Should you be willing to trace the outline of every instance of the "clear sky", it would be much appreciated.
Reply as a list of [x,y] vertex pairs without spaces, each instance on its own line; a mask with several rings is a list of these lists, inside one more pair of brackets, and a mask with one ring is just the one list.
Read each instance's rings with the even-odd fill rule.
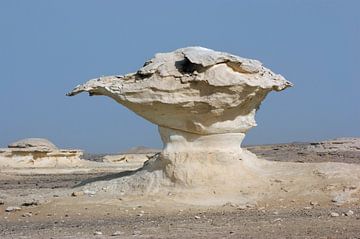
[[89,97],[85,94],[70,98],[64,95],[75,86],[92,78],[103,75],[123,74],[135,71],[157,52],[165,52],[188,46],[201,46],[259,60],[267,67],[294,83],[294,87],[279,93],[270,93],[256,116],[258,125],[248,133],[245,143],[250,144],[302,141],[311,141],[346,136],[360,136],[360,81],[359,77],[360,63],[360,1],[305,0],[221,1],[165,1],[99,1],[64,1],[5,1],[0,1],[0,80],[1,84],[0,105],[0,146],[5,146],[12,141],[29,137],[46,137],[61,147],[81,148],[91,152],[118,152],[134,146],[162,147],[156,127],[110,99],[105,97]]

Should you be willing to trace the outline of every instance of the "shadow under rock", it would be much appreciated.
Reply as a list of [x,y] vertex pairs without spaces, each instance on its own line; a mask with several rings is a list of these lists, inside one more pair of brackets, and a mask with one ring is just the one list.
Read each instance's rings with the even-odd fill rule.
[[143,167],[140,168],[135,170],[130,170],[117,173],[114,173],[106,175],[96,177],[87,179],[72,187],[73,188],[84,186],[87,184],[100,181],[111,181],[109,180],[125,177],[130,176],[134,174],[143,169]]
[[159,165],[163,163],[160,156],[160,152],[148,158],[148,160],[144,162],[143,166],[135,170],[130,170],[124,171],[117,173],[113,173],[106,175],[96,177],[87,179],[72,187],[75,188],[80,187],[94,182],[103,181],[108,181],[119,178],[126,177],[136,174],[137,172],[145,170],[149,172],[152,172],[160,169]]

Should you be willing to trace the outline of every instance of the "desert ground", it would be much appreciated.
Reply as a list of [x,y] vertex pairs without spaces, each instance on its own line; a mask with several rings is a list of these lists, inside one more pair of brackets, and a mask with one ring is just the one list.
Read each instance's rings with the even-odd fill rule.
[[[56,169],[34,168],[2,168],[0,175],[0,238],[360,238],[360,206],[359,202],[340,204],[331,201],[321,204],[315,201],[302,202],[292,201],[293,205],[282,205],[281,197],[276,204],[266,205],[251,205],[245,206],[228,203],[221,206],[193,206],[160,202],[154,198],[145,203],[134,198],[130,201],[119,197],[115,199],[96,198],[93,192],[80,192],[77,188],[82,182],[102,179],[126,170],[134,170],[142,166],[141,160],[125,165],[121,163],[106,164],[106,167],[71,168]],[[321,143],[296,143],[250,146],[246,148],[261,158],[276,161],[290,161],[299,163],[338,162],[356,164],[360,164],[360,139],[350,139],[357,144],[348,145],[343,139]],[[104,155],[92,155],[86,154],[85,159],[91,161],[101,161]],[[137,151],[131,150],[132,155]],[[140,153],[145,153],[143,148]]]

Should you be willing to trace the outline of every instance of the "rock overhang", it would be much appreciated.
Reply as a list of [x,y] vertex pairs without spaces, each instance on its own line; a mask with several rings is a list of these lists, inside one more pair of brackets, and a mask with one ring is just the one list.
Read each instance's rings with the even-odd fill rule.
[[132,73],[122,76],[109,76],[97,78],[78,86],[67,95],[72,96],[84,91],[92,95],[106,95],[153,123],[160,126],[197,134],[215,134],[233,132],[245,133],[249,129],[256,125],[254,117],[256,111],[269,92],[273,90],[281,91],[293,85],[283,77],[264,67],[259,61],[240,57],[230,54],[199,47],[189,47],[180,49],[167,53],[159,53],[153,58],[146,62],[136,73]]

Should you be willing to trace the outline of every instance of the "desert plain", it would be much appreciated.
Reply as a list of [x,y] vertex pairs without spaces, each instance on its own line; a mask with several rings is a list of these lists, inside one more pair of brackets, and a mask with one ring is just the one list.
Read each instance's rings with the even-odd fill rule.
[[[117,195],[111,198],[105,197],[100,193],[89,190],[82,190],[81,185],[85,182],[108,180],[117,176],[122,172],[139,169],[149,156],[156,153],[156,149],[136,148],[118,155],[97,155],[85,154],[81,157],[86,163],[72,167],[63,166],[39,167],[2,167],[0,175],[0,238],[360,238],[360,202],[356,201],[343,203],[332,199],[322,203],[312,200],[292,200],[285,202],[280,196],[276,201],[259,205],[250,203],[246,205],[235,204],[230,202],[214,206],[202,206],[174,203],[171,199],[174,195],[168,194],[169,201],[148,197],[146,202],[140,198],[130,198]],[[271,161],[305,163],[324,163],[328,162],[347,163],[355,165],[360,163],[360,138],[342,138],[340,139],[308,143],[295,143],[247,146],[246,148],[261,158]],[[282,181],[274,181],[273,184],[281,186]]]

